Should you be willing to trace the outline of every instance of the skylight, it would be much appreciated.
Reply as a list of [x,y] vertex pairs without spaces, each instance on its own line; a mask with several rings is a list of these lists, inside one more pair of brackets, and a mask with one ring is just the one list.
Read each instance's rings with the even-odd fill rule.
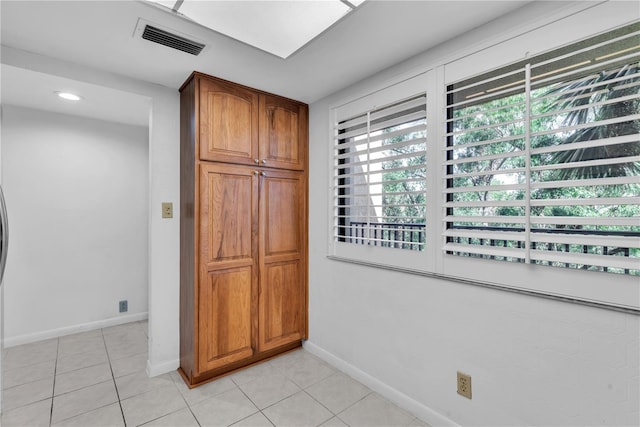
[[240,41],[285,59],[301,48],[366,0],[251,0],[247,1],[217,0],[213,1],[191,0],[165,1],[161,0],[147,0],[169,8],[202,25]]

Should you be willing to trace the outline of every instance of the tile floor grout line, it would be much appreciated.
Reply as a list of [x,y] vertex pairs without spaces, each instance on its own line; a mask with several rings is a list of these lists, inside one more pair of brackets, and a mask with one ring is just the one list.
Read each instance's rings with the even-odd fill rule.
[[122,406],[121,400],[119,395],[118,388],[113,369],[110,357],[104,334],[104,328],[101,328],[101,334],[105,348],[105,351],[107,355],[107,359],[112,379],[116,393],[117,398],[124,425],[124,427],[128,427]]
[[[373,395],[378,396],[382,401],[387,402],[390,406],[389,412],[396,412],[391,409],[397,408],[408,416],[407,419],[407,426],[413,423],[424,425],[424,421],[422,420],[414,414],[382,396],[365,386],[367,392],[366,394],[344,408],[342,408],[342,405],[351,401],[354,396],[351,396],[340,404],[336,406],[338,412],[335,412],[326,405],[321,401],[323,395],[322,393],[330,392],[331,388],[325,389],[329,386],[322,387],[317,390],[326,390],[320,394],[317,394],[318,398],[314,397],[309,390],[313,390],[314,387],[335,375],[342,374],[346,375],[349,379],[361,384],[358,380],[335,368],[333,372],[305,386],[304,388],[299,385],[299,381],[303,384],[305,383],[305,379],[315,379],[317,376],[314,369],[315,363],[307,364],[305,361],[308,355],[302,350],[297,356],[289,360],[292,362],[300,360],[302,363],[299,368],[293,371],[282,368],[284,365],[277,365],[271,361],[270,367],[274,368],[273,372],[278,378],[274,377],[275,382],[267,381],[264,385],[272,389],[276,386],[274,390],[278,388],[277,386],[280,382],[280,378],[284,379],[290,382],[292,386],[295,386],[297,390],[291,394],[282,398],[281,398],[262,409],[250,398],[248,393],[242,388],[247,385],[262,378],[262,375],[257,376],[248,382],[244,382],[242,385],[238,384],[241,381],[230,376],[230,381],[228,385],[231,385],[240,391],[241,395],[257,408],[257,411],[247,416],[243,416],[241,412],[237,412],[234,416],[242,415],[242,418],[235,420],[234,424],[245,422],[252,417],[258,418],[262,418],[262,422],[266,420],[270,426],[275,426],[278,424],[266,415],[268,413],[272,413],[272,417],[277,411],[268,411],[273,407],[280,404],[296,395],[301,391],[308,397],[303,399],[312,398],[308,402],[317,408],[322,408],[329,414],[328,419],[323,421],[323,424],[333,419],[337,422],[348,426],[349,424],[339,416],[350,410],[349,416],[355,415],[358,411],[353,412],[352,408],[356,406]],[[65,360],[61,355],[73,356],[76,353],[68,353],[71,351],[82,351],[83,347],[79,345],[68,346],[69,342],[59,337],[47,347],[48,349],[46,353],[46,357],[54,357],[54,359],[50,359],[54,365],[49,372],[53,371],[53,381],[51,386],[47,387],[47,383],[43,381],[43,385],[47,388],[42,389],[44,391],[52,387],[50,406],[41,401],[49,399],[47,398],[42,399],[37,402],[42,402],[42,409],[38,411],[38,417],[43,417],[42,421],[46,422],[46,416],[48,416],[48,426],[53,427],[53,412],[55,409],[56,399],[60,399],[61,396],[91,387],[98,384],[103,384],[102,388],[106,389],[109,388],[107,382],[113,381],[117,402],[120,409],[119,413],[122,421],[117,421],[123,423],[125,427],[133,427],[133,417],[129,421],[125,418],[123,400],[120,395],[120,392],[126,393],[124,382],[121,385],[124,390],[119,390],[115,375],[115,370],[119,370],[117,361],[125,358],[117,356],[124,354],[119,347],[120,343],[119,338],[115,337],[115,335],[105,333],[105,329],[101,328],[96,336],[101,339],[91,339],[92,343],[91,344],[92,347],[100,342],[101,349],[105,352],[104,355],[98,354],[96,349],[96,357],[104,358],[105,354],[107,359],[105,362],[109,364],[108,367],[110,375],[105,377],[101,374],[100,378],[105,380],[91,385],[86,385],[75,390],[71,390],[56,396],[55,391],[57,386],[62,386],[66,387],[67,383],[66,384],[67,379],[62,377],[62,375],[76,371],[76,369],[61,373],[61,379],[56,378],[59,372],[58,363]],[[193,408],[201,402],[197,402],[192,405],[189,403],[190,397],[194,394],[188,394],[189,390],[184,390],[180,387],[182,379],[179,375],[170,375],[169,378],[170,379],[169,383],[173,384],[174,390],[180,394],[180,397],[188,410],[188,412],[183,412],[184,407],[174,410],[167,414],[160,416],[156,416],[152,419],[144,420],[144,425],[155,422],[173,414],[175,420],[183,419],[183,416],[174,415],[181,412],[184,413],[184,417],[186,417],[191,414],[191,423],[195,421],[196,425],[202,427],[204,424],[197,418]],[[63,420],[56,420],[57,423],[61,422],[66,423],[67,421],[84,415],[87,418],[86,414],[90,413],[96,410],[112,406],[115,402],[104,404],[98,408],[93,409],[76,414]],[[135,324],[136,328],[131,329],[132,334],[134,331],[137,332],[130,337],[138,336],[140,324]],[[135,357],[136,359],[135,365],[137,370],[139,365],[137,356],[143,355],[144,353],[137,353],[128,357]],[[122,364],[123,372],[130,370],[129,363]],[[134,343],[123,333],[121,338],[128,343]],[[112,408],[107,411],[111,416],[117,417],[117,412],[111,412],[116,408]],[[108,343],[115,346],[114,349],[115,353],[111,354]],[[275,392],[268,397],[274,398],[282,394],[279,392]],[[140,339],[148,339],[148,335],[144,334],[140,334]],[[80,384],[85,384],[81,381],[77,383],[73,383],[76,388]],[[224,391],[216,394],[210,397],[214,397],[226,392]],[[333,381],[332,383],[334,386],[342,383]],[[93,378],[93,371],[86,373]],[[58,402],[65,405],[67,400]],[[77,369],[87,369],[94,365]],[[272,373],[271,369],[267,369],[265,372]],[[80,392],[79,395],[85,394],[84,392]],[[77,375],[85,375],[84,373],[80,373]],[[103,409],[100,413],[106,413]],[[316,358],[311,355],[314,361]],[[298,378],[298,382],[293,379]],[[327,401],[328,405],[332,401]],[[130,375],[135,375],[135,373],[131,373]],[[117,364],[114,368],[113,364]],[[56,348],[53,349],[54,344]],[[77,342],[81,345],[80,341]],[[152,389],[155,390],[156,386]],[[62,366],[64,369],[64,363]],[[249,389],[250,392],[253,389]],[[260,397],[257,394],[256,397]],[[16,409],[20,409],[18,406]],[[60,415],[64,415],[61,412]],[[115,357],[118,359],[113,359]],[[333,368],[330,364],[329,366]],[[157,384],[158,387],[161,386]],[[179,400],[174,402],[179,402]]]
[[[182,398],[186,405],[189,411],[192,415],[199,427],[201,427],[201,424],[192,409],[191,406],[184,395],[180,390],[173,377],[170,376],[171,379],[178,392]],[[181,376],[178,373],[178,381],[183,381]],[[177,412],[182,409],[178,409],[180,410],[174,411]]]
[[[275,424],[263,411],[244,391],[233,379],[231,376],[230,378],[235,385],[238,390],[257,408],[258,412],[255,413],[235,422],[234,424],[235,424],[245,419],[255,415],[257,413],[259,413],[266,418],[268,422],[274,427],[275,427]],[[268,407],[273,406],[272,404]],[[253,379],[252,381],[248,381],[250,382],[254,381]]]
[[58,336],[56,346],[56,355],[54,367],[53,380],[51,403],[49,422],[49,426],[53,425],[52,424],[53,416],[53,412],[55,393],[56,376],[57,372],[57,366],[59,354],[60,343],[60,339]]
[[338,413],[335,414],[336,417],[340,418],[341,421],[348,425],[343,419],[339,417],[339,414],[341,414],[362,401],[372,394],[375,393],[373,390],[369,389],[369,393],[368,393],[364,396],[345,408]]
[[335,413],[329,408],[322,403],[309,393],[308,393],[306,389],[301,390],[306,394],[313,400],[326,409],[334,416],[337,416],[337,413]]

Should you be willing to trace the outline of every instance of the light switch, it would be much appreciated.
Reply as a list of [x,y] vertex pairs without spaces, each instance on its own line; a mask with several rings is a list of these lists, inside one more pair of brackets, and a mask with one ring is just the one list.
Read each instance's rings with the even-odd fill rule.
[[170,202],[163,202],[162,205],[162,218],[173,218],[173,204]]

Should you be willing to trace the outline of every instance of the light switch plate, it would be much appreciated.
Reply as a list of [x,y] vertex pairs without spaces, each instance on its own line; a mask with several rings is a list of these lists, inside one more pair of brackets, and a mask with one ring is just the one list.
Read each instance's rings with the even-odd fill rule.
[[173,218],[173,204],[170,202],[163,202],[162,205],[162,218]]

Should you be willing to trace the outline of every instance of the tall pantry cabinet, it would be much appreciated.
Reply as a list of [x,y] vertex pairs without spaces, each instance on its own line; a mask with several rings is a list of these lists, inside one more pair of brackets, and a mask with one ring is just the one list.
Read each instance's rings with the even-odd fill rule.
[[307,196],[308,108],[305,104],[195,72],[181,87],[181,182],[180,373],[190,386],[195,386],[217,376],[300,346],[307,333]]

